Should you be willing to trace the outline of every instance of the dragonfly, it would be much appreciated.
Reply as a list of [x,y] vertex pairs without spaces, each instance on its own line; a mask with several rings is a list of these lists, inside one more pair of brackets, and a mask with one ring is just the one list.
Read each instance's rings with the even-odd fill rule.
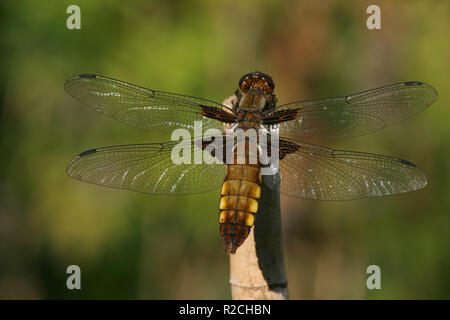
[[[273,179],[264,180],[268,187],[288,196],[318,200],[348,200],[391,195],[413,191],[425,187],[427,183],[426,175],[412,162],[388,156],[354,151],[336,150],[302,141],[298,138],[339,138],[365,135],[400,122],[430,106],[438,97],[437,91],[430,85],[415,81],[403,82],[340,97],[300,101],[278,105],[274,90],[275,86],[271,77],[264,73],[256,71],[243,75],[234,94],[222,103],[191,96],[154,90],[96,74],[82,74],[71,77],[65,82],[65,90],[73,97],[97,112],[136,128],[161,132],[169,132],[181,128],[192,131],[195,121],[201,121],[203,129],[216,129],[224,135],[236,129],[263,131],[278,138],[277,148],[270,138],[264,142],[258,139],[258,147],[269,147],[278,157],[277,169]],[[79,154],[69,162],[66,171],[70,177],[98,185],[131,190],[156,195],[182,195],[206,192],[221,188],[219,207],[219,228],[226,252],[233,255],[248,236],[257,216],[259,200],[261,196],[262,170],[271,164],[264,164],[259,160],[254,163],[228,163],[223,156],[207,150],[210,144],[220,145],[225,150],[230,142],[226,139],[212,139],[209,143],[195,136],[183,142],[185,146],[196,146],[216,159],[211,163],[199,162],[173,163],[172,150],[181,141],[110,146],[87,150]],[[232,148],[228,155],[235,156],[236,150]],[[195,148],[187,148],[188,152],[194,153]]]

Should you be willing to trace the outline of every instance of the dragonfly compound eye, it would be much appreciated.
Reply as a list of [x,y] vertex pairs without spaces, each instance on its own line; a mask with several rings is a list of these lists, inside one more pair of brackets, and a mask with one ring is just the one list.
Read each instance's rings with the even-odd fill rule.
[[274,88],[274,84],[272,78],[268,75],[261,72],[256,71],[256,72],[249,73],[242,76],[239,82],[239,87],[241,91],[245,93],[254,88],[258,88],[263,89],[264,93],[269,94],[273,92]]

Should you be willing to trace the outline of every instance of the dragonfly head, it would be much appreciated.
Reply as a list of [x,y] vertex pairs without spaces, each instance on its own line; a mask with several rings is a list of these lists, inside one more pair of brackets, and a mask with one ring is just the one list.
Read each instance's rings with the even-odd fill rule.
[[239,82],[239,88],[242,93],[248,93],[251,91],[261,91],[265,94],[272,94],[274,89],[274,84],[272,78],[268,75],[261,72],[255,71],[255,72],[244,74],[241,78]]

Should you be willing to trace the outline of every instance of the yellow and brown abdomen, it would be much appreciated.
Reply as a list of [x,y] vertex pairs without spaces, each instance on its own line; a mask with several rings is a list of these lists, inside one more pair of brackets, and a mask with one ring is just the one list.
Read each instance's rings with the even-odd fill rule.
[[247,237],[254,223],[254,219],[258,209],[258,202],[261,192],[261,178],[259,165],[243,164],[237,164],[233,165],[228,165],[226,175],[221,194],[219,219],[220,231],[225,247],[226,253],[235,253],[236,249],[242,244]]

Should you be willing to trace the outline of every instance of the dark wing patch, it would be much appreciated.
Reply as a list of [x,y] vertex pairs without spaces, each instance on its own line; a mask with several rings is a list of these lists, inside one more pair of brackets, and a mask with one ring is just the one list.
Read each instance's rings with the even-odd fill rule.
[[80,74],[79,77],[88,78],[92,78],[90,79],[95,78],[96,78],[96,75],[94,74]]
[[95,153],[96,151],[97,153],[97,149],[91,149],[86,151],[85,151],[81,153],[77,156],[82,157]]
[[405,86],[419,86],[424,84],[424,83],[416,81],[408,81],[410,82],[405,82]]
[[299,112],[297,109],[288,109],[286,110],[281,110],[268,114],[263,117],[263,124],[266,125],[272,125],[291,120],[298,118]]
[[202,110],[202,114],[203,116],[208,118],[213,119],[220,121],[224,123],[235,123],[237,120],[236,115],[217,108],[204,105],[201,105]]
[[399,162],[405,165],[412,167],[416,167],[417,166],[413,163],[409,161],[401,159],[398,159]]

